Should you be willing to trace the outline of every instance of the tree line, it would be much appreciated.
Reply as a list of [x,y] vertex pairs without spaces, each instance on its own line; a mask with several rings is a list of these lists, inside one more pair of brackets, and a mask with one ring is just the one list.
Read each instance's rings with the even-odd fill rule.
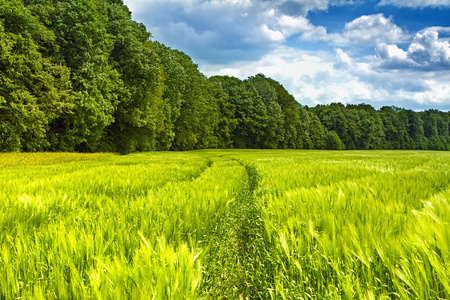
[[188,150],[209,148],[352,149],[425,149],[450,150],[450,114],[434,110],[419,112],[393,107],[384,107],[379,110],[365,104],[346,106],[336,103],[309,108],[298,103],[279,82],[259,74],[244,80],[226,76],[205,77],[189,56],[150,39],[151,35],[144,26],[132,20],[130,12],[121,0],[3,0],[0,6],[0,151],[75,151],[84,152],[107,151],[123,153],[152,150]]

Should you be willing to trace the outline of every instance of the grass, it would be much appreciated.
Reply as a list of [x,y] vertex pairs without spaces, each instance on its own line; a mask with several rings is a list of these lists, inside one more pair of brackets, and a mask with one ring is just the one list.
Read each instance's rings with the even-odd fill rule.
[[0,189],[0,245],[0,298],[59,298],[149,298],[166,299],[193,298],[202,278],[200,258],[203,252],[201,242],[219,213],[231,202],[241,187],[245,169],[236,162],[213,157],[207,158],[193,154],[171,154],[156,153],[104,158],[99,160],[69,164],[27,168],[22,167],[2,169],[0,175],[3,183]]
[[365,299],[393,298],[412,299],[446,299],[450,297],[449,223],[450,217],[448,213],[450,176],[449,171],[450,157],[447,153],[427,152],[354,152],[282,152],[276,152],[268,157],[267,153],[250,154],[243,157],[250,163],[254,163],[262,179],[256,194],[261,207],[266,231],[275,246],[271,251],[276,258],[273,271],[275,280],[273,299],[280,299]]
[[97,153],[93,154],[75,153],[0,153],[0,168],[11,167],[22,167],[37,166],[58,164],[82,161],[92,160],[110,156],[114,155],[110,153]]
[[446,152],[374,151],[208,150],[178,153],[174,152],[143,153],[124,156],[53,153],[23,154],[0,154],[0,299],[102,299],[106,298],[201,299],[450,299],[450,154]]

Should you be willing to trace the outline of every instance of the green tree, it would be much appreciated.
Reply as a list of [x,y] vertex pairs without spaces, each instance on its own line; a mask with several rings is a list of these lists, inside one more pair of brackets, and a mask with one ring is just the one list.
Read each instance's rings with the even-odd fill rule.
[[284,138],[281,142],[279,148],[288,148],[299,149],[303,148],[303,145],[305,133],[303,131],[304,123],[303,125],[301,119],[303,112],[299,111],[303,108],[301,106],[289,92],[278,82],[268,77],[267,80],[275,90],[277,97],[277,101],[281,108],[284,116]]
[[180,64],[184,68],[187,80],[184,86],[184,91],[182,91],[180,115],[175,123],[175,137],[172,148],[175,150],[187,150],[218,147],[219,143],[219,137],[215,135],[219,119],[220,108],[217,100],[211,92],[211,84],[203,74],[198,69],[197,65],[194,64],[189,56],[179,51],[173,50],[177,54],[177,59]]
[[328,133],[326,129],[320,121],[319,119],[314,113],[308,112],[310,121],[309,130],[309,136],[312,143],[312,148],[320,150],[327,149],[327,133]]
[[51,16],[51,28],[56,35],[57,49],[52,55],[61,64],[71,68],[70,78],[73,90],[76,97],[75,106],[72,113],[61,114],[57,120],[51,124],[55,135],[56,149],[67,150],[94,151],[99,148],[104,133],[104,129],[113,122],[122,83],[119,78],[119,73],[109,65],[109,55],[113,46],[112,37],[106,33],[107,14],[105,2],[90,0],[54,0],[55,9]]
[[172,146],[173,141],[175,138],[175,124],[181,114],[182,95],[185,91],[188,79],[185,69],[178,61],[178,56],[175,51],[159,43],[155,42],[156,50],[158,54],[164,74],[163,87],[163,115],[164,117],[162,125],[158,133],[156,140],[158,150],[169,150]]
[[420,116],[423,122],[424,134],[428,141],[428,149],[439,150],[448,150],[448,118],[445,118],[446,115],[436,110],[426,110],[428,111],[421,112]]
[[380,109],[379,114],[382,121],[385,135],[385,137],[381,147],[385,149],[405,149],[408,143],[407,124],[407,119],[405,120],[399,112],[402,110],[398,108],[390,106],[391,107],[385,106]]
[[[357,149],[378,149],[381,147],[383,138],[385,137],[383,123],[380,117],[378,112],[370,105],[366,104],[360,104],[356,105],[347,105],[346,110],[355,117],[346,119],[353,119],[353,123],[351,126],[349,123],[349,128],[354,127],[354,129],[348,131],[354,138],[353,142]],[[356,132],[353,134],[350,133],[351,131]]]
[[[347,118],[344,112],[345,108],[343,104],[339,103],[333,103],[327,106],[325,105],[318,105],[311,110],[316,114],[321,122],[325,127],[329,131],[333,131],[339,136],[340,140],[344,143],[345,149],[351,150],[356,148],[354,141],[358,134],[349,135],[349,127]],[[356,125],[354,128],[356,132]]]
[[225,93],[220,83],[213,78],[208,80],[211,83],[210,88],[210,92],[216,100],[218,104],[219,112],[219,117],[215,131],[215,135],[218,139],[218,148],[233,148],[233,138],[232,134],[238,123],[238,121],[235,117],[235,106],[229,101],[229,97],[227,93]]
[[238,123],[233,133],[234,146],[238,148],[263,148],[265,139],[265,131],[267,127],[268,121],[267,109],[261,97],[253,84],[248,81],[242,81],[237,78],[225,76],[217,76],[212,79],[220,83],[223,89],[229,96],[229,102],[235,106],[235,118],[237,119]]
[[298,103],[297,108],[297,112],[299,116],[300,120],[300,123],[297,131],[298,133],[298,144],[302,146],[301,148],[304,149],[314,149],[314,144],[311,138],[311,134],[315,131],[311,127],[312,125],[311,114],[305,107]]
[[341,140],[336,132],[332,131],[328,131],[325,138],[326,142],[326,149],[331,150],[341,150],[345,149],[345,147]]
[[405,110],[405,113],[408,119],[408,124],[407,131],[408,129],[408,134],[411,140],[410,144],[410,148],[413,149],[427,149],[427,144],[424,132],[423,122],[418,113],[415,112],[411,110]]
[[110,56],[110,65],[119,72],[122,83],[118,81],[117,88],[118,102],[116,110],[113,115],[115,120],[108,129],[108,140],[120,153],[127,153],[135,151],[156,150],[158,133],[162,131],[165,125],[163,95],[163,68],[161,64],[156,45],[148,41],[151,36],[144,26],[131,20],[131,13],[126,7],[118,3],[108,4],[108,14],[107,33],[112,37],[113,45]]
[[274,149],[278,148],[283,145],[285,128],[284,130],[285,117],[281,107],[277,101],[277,95],[276,90],[272,87],[270,83],[264,75],[259,74],[246,80],[251,83],[255,88],[262,100],[266,108],[267,114],[267,124],[265,134],[261,143],[262,148],[269,148]]
[[51,149],[50,125],[61,112],[71,113],[73,98],[70,91],[69,72],[67,68],[57,65],[41,54],[42,45],[54,44],[54,35],[34,17],[21,1],[13,0],[8,0],[0,3],[0,151],[39,151]]

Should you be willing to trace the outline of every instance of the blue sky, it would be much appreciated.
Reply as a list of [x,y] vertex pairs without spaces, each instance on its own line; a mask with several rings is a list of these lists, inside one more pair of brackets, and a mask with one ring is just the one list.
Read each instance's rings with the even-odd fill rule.
[[388,104],[416,110],[435,109],[450,111],[450,0],[123,0],[133,13],[133,19],[144,24],[152,34],[154,39],[191,56],[205,75],[230,75],[243,79],[258,73],[262,73],[280,82],[301,104],[311,106],[335,102],[348,103],[368,103],[377,108]]

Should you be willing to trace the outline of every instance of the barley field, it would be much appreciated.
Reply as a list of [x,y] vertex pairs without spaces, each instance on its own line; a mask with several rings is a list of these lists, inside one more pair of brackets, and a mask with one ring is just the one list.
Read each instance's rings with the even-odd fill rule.
[[425,151],[313,151],[281,150],[204,150],[187,152],[156,152],[127,155],[58,153],[0,154],[0,299],[450,299],[450,153]]

